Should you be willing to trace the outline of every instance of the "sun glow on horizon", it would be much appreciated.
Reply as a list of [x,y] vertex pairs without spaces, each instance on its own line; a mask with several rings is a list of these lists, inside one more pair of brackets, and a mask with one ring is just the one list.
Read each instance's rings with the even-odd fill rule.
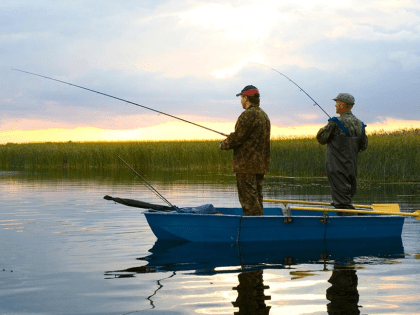
[[[171,141],[194,140],[223,140],[224,136],[203,128],[176,121],[173,121],[165,123],[137,129],[121,130],[104,129],[92,127],[60,128],[52,128],[32,130],[25,130],[19,129],[0,131],[0,144],[13,143],[54,142],[69,142],[67,141],[80,142],[113,141]],[[272,126],[271,131],[271,135],[272,139],[281,138],[300,137],[315,136],[317,132],[323,125],[314,124],[291,127]],[[380,132],[389,132],[406,129],[420,128],[420,120],[403,120],[387,119],[386,121],[369,124],[367,128],[367,133]],[[234,122],[215,123],[203,122],[196,122],[198,124],[222,133],[228,134],[234,131]]]

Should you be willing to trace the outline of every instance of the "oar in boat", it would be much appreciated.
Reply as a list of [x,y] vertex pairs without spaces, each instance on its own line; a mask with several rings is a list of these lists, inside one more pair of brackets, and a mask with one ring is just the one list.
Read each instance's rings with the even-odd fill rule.
[[[400,208],[398,204],[373,204],[371,205],[353,205],[354,207],[359,208],[364,208],[371,209],[376,212],[377,211],[399,212]],[[319,205],[322,206],[330,206],[331,204],[332,203],[321,202],[309,201],[291,200],[269,199],[265,199],[262,201],[268,202],[283,203],[284,205],[293,204]]]
[[112,197],[108,195],[104,196],[104,199],[109,200],[128,206],[146,209],[151,209],[157,211],[174,211],[175,209],[171,207],[167,206],[152,204],[145,202],[140,201],[131,199],[127,199],[115,197]]
[[293,210],[312,211],[331,212],[339,212],[356,214],[367,214],[388,215],[409,216],[416,218],[414,219],[420,220],[420,210],[418,210],[412,213],[401,212],[381,211],[377,211],[373,212],[368,210],[358,210],[342,209],[324,208],[312,207],[314,208],[308,207],[290,207],[289,209]]

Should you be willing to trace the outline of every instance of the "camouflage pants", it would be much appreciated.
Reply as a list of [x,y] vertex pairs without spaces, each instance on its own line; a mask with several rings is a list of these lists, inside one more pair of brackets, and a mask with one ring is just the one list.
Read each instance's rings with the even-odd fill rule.
[[262,191],[264,178],[264,174],[254,174],[236,173],[237,180],[237,184],[238,194],[239,200],[243,210],[244,216],[254,216],[263,215],[263,196]]

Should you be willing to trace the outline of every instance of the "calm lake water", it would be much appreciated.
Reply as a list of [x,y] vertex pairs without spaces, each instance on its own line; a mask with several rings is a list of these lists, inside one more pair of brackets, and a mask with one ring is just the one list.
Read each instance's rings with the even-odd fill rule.
[[[0,314],[155,314],[372,314],[420,314],[420,222],[411,218],[406,219],[401,240],[370,244],[342,244],[330,254],[319,244],[276,244],[271,247],[250,248],[237,246],[180,244],[157,242],[140,209],[128,207],[102,199],[106,195],[163,204],[145,185],[128,170],[117,174],[95,173],[86,174],[67,172],[51,174],[47,172],[0,171]],[[234,176],[228,173],[198,171],[194,172],[141,173],[156,189],[172,203],[180,207],[210,203],[216,206],[239,207]],[[403,211],[420,210],[419,183],[391,184],[361,183],[355,203],[399,203]],[[329,186],[325,179],[306,179],[267,177],[265,184],[265,197],[273,198],[329,201]],[[261,310],[250,312],[255,306]],[[253,298],[257,295],[262,298],[257,301]]]

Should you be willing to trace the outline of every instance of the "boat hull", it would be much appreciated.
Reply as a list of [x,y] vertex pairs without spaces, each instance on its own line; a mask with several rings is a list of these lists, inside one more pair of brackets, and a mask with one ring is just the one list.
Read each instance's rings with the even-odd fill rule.
[[243,242],[265,242],[299,240],[321,240],[362,239],[390,237],[401,237],[404,217],[398,216],[365,215],[361,216],[340,216],[330,215],[326,217],[314,215],[304,215],[288,217],[282,215],[280,208],[266,209],[264,216],[242,216],[239,209],[218,208],[222,215],[208,214],[198,214],[169,212],[154,212],[148,211],[144,212],[146,218],[152,231],[159,240],[201,242],[226,242],[230,243]]

